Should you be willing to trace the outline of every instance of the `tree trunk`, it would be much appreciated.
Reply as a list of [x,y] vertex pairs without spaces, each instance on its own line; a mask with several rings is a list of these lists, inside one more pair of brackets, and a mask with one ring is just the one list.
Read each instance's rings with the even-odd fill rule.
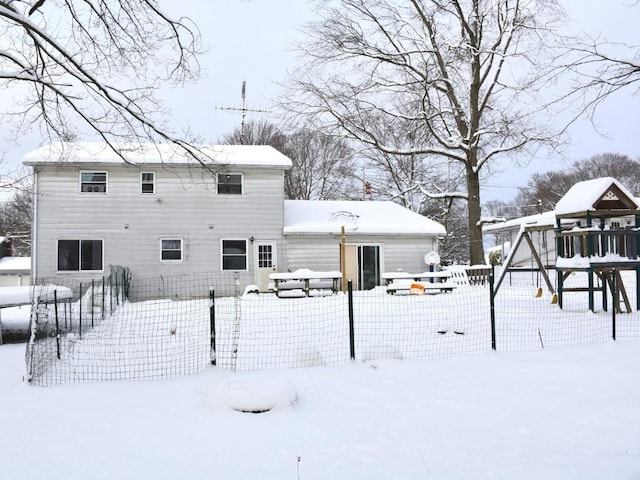
[[468,217],[469,239],[470,265],[476,265],[485,264],[481,219],[480,191],[479,176],[478,172],[474,170],[475,162],[469,161],[466,170],[466,175],[468,198]]

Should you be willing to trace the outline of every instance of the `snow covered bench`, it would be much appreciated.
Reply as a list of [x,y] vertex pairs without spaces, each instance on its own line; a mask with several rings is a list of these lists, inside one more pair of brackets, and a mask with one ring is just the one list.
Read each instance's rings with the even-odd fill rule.
[[436,293],[449,292],[453,291],[457,286],[455,283],[449,280],[441,282],[430,282],[406,280],[401,279],[390,282],[386,287],[386,292],[393,295],[399,292],[410,294]]
[[385,281],[387,293],[392,294],[399,292],[411,293],[412,284],[416,286],[413,288],[421,293],[428,292],[450,292],[458,285],[450,280],[451,272],[445,271],[431,271],[414,274],[407,272],[390,272],[382,274],[381,278]]

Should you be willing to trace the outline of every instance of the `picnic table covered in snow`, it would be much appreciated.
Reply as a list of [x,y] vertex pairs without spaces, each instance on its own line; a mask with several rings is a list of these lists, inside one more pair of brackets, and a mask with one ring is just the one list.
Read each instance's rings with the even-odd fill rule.
[[307,269],[299,269],[293,272],[270,273],[269,278],[272,283],[272,290],[280,297],[283,292],[288,292],[301,291],[308,297],[313,290],[331,290],[332,294],[340,291],[340,282],[343,274],[339,271],[314,271]]
[[439,292],[445,292],[452,291],[457,285],[450,280],[452,273],[447,270],[442,271],[428,271],[420,273],[401,272],[388,272],[381,275],[381,279],[384,280],[387,288],[387,293],[394,294],[399,291],[410,291],[413,285],[419,285],[421,290],[425,290]]

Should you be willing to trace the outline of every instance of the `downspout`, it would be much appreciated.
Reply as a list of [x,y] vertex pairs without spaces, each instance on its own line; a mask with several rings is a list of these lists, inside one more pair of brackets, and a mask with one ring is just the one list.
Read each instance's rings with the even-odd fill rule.
[[33,284],[36,278],[37,246],[38,207],[38,174],[34,166],[33,193],[33,217],[32,222],[31,245],[31,283]]

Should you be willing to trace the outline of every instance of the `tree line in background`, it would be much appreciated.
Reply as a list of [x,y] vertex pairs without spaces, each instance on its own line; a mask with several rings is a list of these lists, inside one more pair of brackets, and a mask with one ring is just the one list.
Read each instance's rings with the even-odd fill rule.
[[[491,174],[494,163],[506,159],[516,166],[524,165],[547,148],[553,151],[566,127],[581,116],[592,116],[599,104],[621,89],[637,86],[640,79],[639,47],[616,44],[584,35],[569,35],[559,30],[566,25],[560,0],[337,0],[316,2],[316,14],[298,47],[299,61],[286,83],[287,97],[279,101],[289,124],[285,133],[267,122],[228,136],[226,143],[269,143],[291,157],[295,165],[286,178],[287,198],[361,198],[390,199],[441,222],[449,232],[442,245],[443,259],[484,263],[482,224],[487,208],[511,217],[552,206],[569,185],[591,173],[599,177],[609,172],[633,190],[636,184],[625,178],[637,169],[637,162],[621,155],[579,161],[567,170],[536,175],[509,205],[483,204],[479,187]],[[108,143],[126,162],[126,152],[118,151],[120,142],[168,142],[198,161],[204,161],[197,146],[202,140],[174,134],[166,127],[167,113],[157,95],[159,85],[199,79],[200,30],[190,19],[167,16],[157,2],[149,0],[99,0],[87,3],[0,0],[0,90],[9,89],[19,97],[0,112],[3,120],[16,126],[16,137],[38,127],[44,141],[71,141],[89,133]],[[17,216],[22,199],[17,196],[3,207],[2,231],[23,232]],[[575,112],[558,125],[556,112]],[[552,98],[546,94],[561,84],[568,87]]]
[[[251,121],[221,138],[221,143],[236,144],[271,145],[292,159],[293,167],[285,176],[285,197],[289,199],[312,200],[390,200],[445,225],[447,233],[440,243],[440,257],[446,263],[467,263],[469,235],[466,226],[467,213],[464,195],[454,193],[463,181],[452,167],[436,164],[425,155],[396,156],[373,149],[357,150],[343,137],[326,135],[321,131],[308,128],[286,133],[277,125],[264,121]],[[573,162],[562,169],[534,174],[511,201],[491,201],[482,205],[483,218],[499,218],[510,219],[553,210],[559,199],[577,182],[605,176],[614,177],[635,194],[640,191],[640,160],[635,160],[626,155],[614,153],[604,153]]]
[[615,153],[604,153],[595,155],[586,159],[576,161],[562,169],[533,174],[525,187],[521,189],[512,201],[508,202],[493,201],[485,205],[488,216],[512,218],[537,214],[553,210],[559,199],[576,183],[601,177],[614,177],[634,195],[640,195],[640,160],[631,158],[626,155]]
[[0,203],[0,235],[10,239],[14,250],[13,254],[16,256],[31,256],[31,236],[33,212],[33,195],[31,184],[25,180],[18,187],[14,187],[10,196],[6,201]]

